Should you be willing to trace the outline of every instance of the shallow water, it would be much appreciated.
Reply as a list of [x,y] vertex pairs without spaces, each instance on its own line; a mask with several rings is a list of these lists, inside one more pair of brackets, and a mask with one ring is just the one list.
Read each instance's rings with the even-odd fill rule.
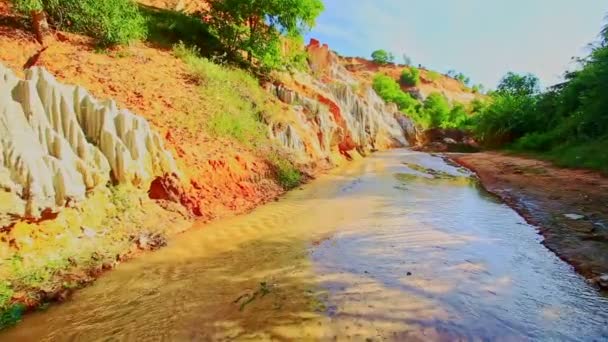
[[19,326],[0,335],[0,341],[30,341],[255,340],[437,340],[504,341],[553,340],[608,341],[608,300],[600,295],[566,264],[541,245],[541,237],[515,212],[482,191],[465,171],[450,166],[438,157],[404,150],[377,154],[317,180],[277,202],[262,207],[250,214],[199,227],[177,238],[166,248],[119,267],[92,286],[77,293],[71,301],[29,316]]

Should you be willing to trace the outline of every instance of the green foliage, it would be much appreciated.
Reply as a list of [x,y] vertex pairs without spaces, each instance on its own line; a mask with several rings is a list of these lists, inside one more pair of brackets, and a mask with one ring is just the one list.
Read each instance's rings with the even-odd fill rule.
[[[247,145],[251,145],[256,147],[271,148],[270,142],[266,134],[267,128],[263,121],[275,119],[283,115],[283,108],[269,100],[269,95],[250,74],[242,70],[215,64],[206,59],[199,56],[199,52],[196,48],[188,47],[182,43],[178,43],[174,48],[174,54],[185,61],[189,66],[193,75],[200,85],[201,96],[207,100],[208,107],[203,108],[205,114],[209,116],[204,122],[208,132],[217,137],[232,139]],[[277,181],[286,189],[291,189],[299,185],[302,180],[302,175],[289,158],[273,150],[267,157],[274,169]],[[200,124],[198,122],[186,123],[190,126]]]
[[603,32],[603,40],[593,48],[591,55],[581,61],[581,67],[578,71],[567,73],[565,82],[541,93],[538,79],[532,75],[518,75],[510,72],[503,78],[496,92],[492,92],[490,103],[481,109],[475,121],[475,131],[483,142],[492,147],[508,146],[516,151],[531,153],[549,159],[562,166],[592,168],[608,173],[608,117],[606,109],[608,104],[608,59],[608,25]]
[[13,295],[13,291],[9,283],[4,281],[0,281],[0,309],[6,308],[10,302],[10,299],[11,301]]
[[465,107],[458,103],[452,108],[446,99],[441,93],[433,93],[426,99],[422,105],[408,93],[404,92],[396,81],[388,76],[379,74],[374,77],[373,87],[377,94],[387,102],[395,103],[402,112],[412,118],[417,125],[424,129],[439,128],[460,128],[468,123],[469,116]]
[[536,99],[532,97],[507,94],[495,94],[490,103],[476,119],[475,131],[479,140],[489,147],[496,147],[512,141],[530,132],[541,123],[537,122],[533,122],[531,114],[534,110]]
[[217,38],[209,32],[209,27],[199,16],[191,15],[181,12],[140,5],[140,10],[145,18],[148,32],[148,40],[156,44],[166,47],[171,47],[179,42],[183,42],[186,46],[194,46],[206,56],[210,57],[221,55],[222,52],[221,45]]
[[410,67],[403,70],[400,78],[401,84],[402,84],[406,86],[417,86],[420,82],[420,71],[418,68],[414,67]]
[[391,53],[385,50],[380,49],[373,52],[371,56],[373,61],[376,63],[384,65],[390,63],[394,62],[394,55]]
[[569,142],[556,146],[543,156],[556,163],[559,166],[577,168],[585,168],[598,170],[608,175],[608,138],[604,138],[600,140],[579,141]]
[[22,13],[28,14],[32,11],[38,11],[43,10],[43,7],[42,0],[12,0],[15,10]]
[[308,54],[304,46],[304,36],[294,36],[284,37],[285,47],[283,53],[283,60],[287,68],[303,71],[308,71]]
[[104,46],[127,43],[145,38],[147,33],[145,20],[139,11],[137,4],[131,0],[108,0],[104,1],[94,0],[13,0],[16,10],[26,13],[32,10],[44,10],[51,18],[54,24],[63,29],[86,34],[96,39],[100,45]]
[[470,78],[465,75],[462,73],[457,72],[454,70],[450,70],[447,74],[448,76],[457,80],[463,84],[464,85],[468,86],[470,82]]
[[431,93],[424,102],[420,116],[420,124],[425,128],[436,128],[450,125],[446,122],[450,119],[450,106],[446,98],[441,93]]
[[449,113],[447,119],[441,123],[442,128],[464,128],[467,123],[469,119],[470,115],[467,111],[465,106],[457,102],[452,108]]
[[503,78],[497,88],[497,93],[502,94],[517,96],[532,96],[538,94],[540,91],[540,83],[539,78],[531,74],[521,75],[512,72],[508,72]]
[[4,308],[0,307],[0,330],[13,326],[21,321],[22,316],[26,308],[22,305],[15,305],[10,307]]
[[259,85],[258,81],[245,71],[215,64],[207,59],[199,57],[197,49],[188,47],[181,43],[174,46],[174,54],[185,61],[200,84],[201,95],[208,100],[209,107],[205,108],[209,118],[206,122],[207,130],[215,136],[231,138],[242,143],[256,145],[266,139],[266,131],[262,121],[263,111],[272,109],[259,104],[265,104],[267,95]]
[[263,68],[276,69],[282,66],[281,36],[294,37],[299,37],[314,25],[316,19],[323,9],[323,3],[319,0],[270,0],[266,1],[248,0],[217,0],[209,2],[209,22],[211,31],[219,40],[227,51],[231,58],[239,60],[241,53],[245,53],[249,62],[253,64],[253,59],[257,60]]
[[286,190],[290,190],[298,186],[302,183],[302,174],[293,164],[287,157],[279,155],[278,153],[273,153],[269,158],[275,170],[277,179],[280,185]]
[[209,119],[208,127],[211,133],[217,136],[231,137],[239,142],[247,144],[261,140],[264,136],[263,127],[258,119],[250,115],[234,115],[218,114],[220,113],[214,115]]
[[482,113],[487,107],[488,105],[488,101],[477,98],[475,98],[470,102],[469,107],[469,112],[473,115],[478,115]]
[[400,110],[408,114],[412,114],[418,111],[419,105],[418,101],[415,99],[408,93],[403,92],[397,82],[389,76],[379,74],[374,77],[373,83],[373,87],[380,97],[386,101],[386,102],[395,103]]

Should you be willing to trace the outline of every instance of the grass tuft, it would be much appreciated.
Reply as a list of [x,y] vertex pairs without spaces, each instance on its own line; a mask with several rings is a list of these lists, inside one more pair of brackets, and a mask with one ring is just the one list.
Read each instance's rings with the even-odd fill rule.
[[270,160],[273,165],[275,169],[277,179],[280,185],[286,190],[290,190],[298,186],[302,183],[302,176],[301,172],[297,169],[291,161],[285,157],[283,157],[278,154],[275,154],[270,157]]
[[250,146],[258,146],[269,142],[263,118],[282,110],[275,104],[253,76],[246,71],[214,63],[206,58],[200,57],[199,49],[195,47],[190,47],[180,41],[173,49],[175,55],[186,62],[192,74],[199,86],[199,90],[205,105],[204,114],[207,118],[205,125],[209,133],[217,137],[229,138]]

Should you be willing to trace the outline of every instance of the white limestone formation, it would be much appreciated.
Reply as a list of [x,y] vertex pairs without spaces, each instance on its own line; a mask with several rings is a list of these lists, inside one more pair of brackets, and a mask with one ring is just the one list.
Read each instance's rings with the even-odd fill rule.
[[144,188],[157,176],[167,173],[178,173],[174,158],[163,146],[163,141],[157,133],[152,131],[146,120],[126,110],[119,110],[115,102],[97,100],[81,87],[61,84],[43,68],[33,68],[27,71],[25,81],[18,78],[0,63],[0,201],[0,226],[21,217],[39,218],[44,210],[58,211],[63,206],[85,199],[87,192],[106,185],[111,181],[115,183],[129,183]]
[[293,153],[301,164],[328,158],[339,149],[338,145],[348,136],[354,141],[357,151],[364,154],[370,151],[409,145],[407,139],[415,137],[415,129],[411,120],[400,113],[394,105],[386,104],[371,87],[359,90],[359,85],[344,67],[331,65],[331,75],[339,80],[328,84],[320,82],[307,73],[298,73],[293,76],[297,83],[304,84],[316,94],[333,101],[339,108],[341,120],[345,120],[343,126],[327,107],[316,99],[307,97],[282,85],[274,85],[269,88],[282,102],[292,105],[295,114],[286,113],[284,121],[277,123],[271,123],[271,136],[285,148]]

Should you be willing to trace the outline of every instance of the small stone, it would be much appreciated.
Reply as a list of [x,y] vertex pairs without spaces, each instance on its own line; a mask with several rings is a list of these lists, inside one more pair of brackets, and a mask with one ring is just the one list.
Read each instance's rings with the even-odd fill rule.
[[411,272],[407,272],[407,276],[412,276],[412,273]]
[[585,218],[585,216],[584,215],[574,214],[564,214],[564,218],[565,217],[572,220],[581,220]]
[[85,226],[81,226],[81,229],[85,237],[92,238],[96,237],[97,233],[92,229]]
[[608,274],[606,274],[599,276],[597,279],[597,284],[603,289],[608,289]]

